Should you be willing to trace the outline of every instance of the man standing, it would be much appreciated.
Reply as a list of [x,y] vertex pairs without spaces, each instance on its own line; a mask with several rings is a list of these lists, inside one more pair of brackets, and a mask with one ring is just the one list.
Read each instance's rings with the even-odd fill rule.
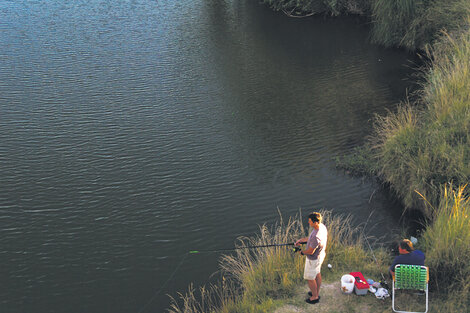
[[314,304],[318,303],[320,299],[319,292],[322,280],[320,270],[326,254],[327,236],[327,230],[324,224],[322,224],[322,218],[321,214],[317,212],[313,212],[308,217],[309,224],[313,229],[309,236],[309,237],[302,238],[296,241],[295,246],[298,246],[303,243],[307,243],[306,250],[300,250],[300,255],[306,255],[306,259],[304,273],[304,279],[308,281],[308,285],[311,291],[309,294],[310,297],[306,299],[306,302],[310,304]]
[[394,271],[396,264],[419,265],[424,265],[425,257],[424,253],[419,250],[414,250],[413,245],[411,241],[407,239],[403,239],[399,244],[398,248],[399,254],[393,261],[389,269],[392,277],[394,279],[395,272]]

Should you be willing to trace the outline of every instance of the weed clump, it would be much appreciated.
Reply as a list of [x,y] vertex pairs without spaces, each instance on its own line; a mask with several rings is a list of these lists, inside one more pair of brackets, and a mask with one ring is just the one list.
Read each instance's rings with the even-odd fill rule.
[[426,1],[404,0],[389,1],[387,0],[378,0],[373,1],[372,12],[373,27],[371,36],[373,42],[389,47],[395,46],[400,47],[404,47],[410,50],[423,49],[428,45],[432,45],[439,37],[441,30],[452,32],[462,27],[466,18],[470,15],[470,6],[467,0],[442,0]]
[[283,12],[290,16],[303,16],[317,14],[324,14],[334,16],[338,16],[344,14],[348,14],[365,15],[370,14],[371,8],[371,0],[262,0],[261,2],[267,5],[274,10]]
[[452,190],[452,186],[445,188],[439,207],[435,209],[433,217],[422,236],[423,245],[426,252],[426,264],[430,269],[430,274],[431,286],[441,294],[445,295],[450,299],[446,305],[455,308],[447,312],[464,312],[456,308],[467,308],[470,304],[470,245],[468,244],[470,240],[470,198],[465,193],[465,187],[461,186],[456,190]]

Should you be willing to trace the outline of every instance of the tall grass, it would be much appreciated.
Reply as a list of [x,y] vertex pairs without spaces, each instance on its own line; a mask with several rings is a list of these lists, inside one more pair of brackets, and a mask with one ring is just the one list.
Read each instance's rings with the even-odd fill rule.
[[427,45],[433,43],[439,36],[442,30],[452,32],[462,26],[465,19],[470,13],[470,6],[468,0],[423,0],[419,1],[413,0],[375,0],[372,5],[373,15],[372,13],[373,26],[371,35],[372,41],[388,47],[395,46],[399,46],[407,48],[411,50],[422,49]]
[[[177,313],[210,312],[236,313],[251,312],[272,312],[282,300],[292,297],[296,286],[303,283],[304,258],[292,253],[291,249],[284,247],[273,247],[275,248],[239,249],[233,254],[221,256],[220,265],[224,279],[220,284],[201,288],[198,292],[191,286],[185,294],[179,294],[180,300],[172,299],[170,312]],[[328,230],[328,242],[324,264],[329,263],[333,265],[333,271],[324,273],[324,279],[331,275],[336,275],[356,269],[362,270],[365,274],[379,277],[380,271],[385,272],[390,258],[381,250],[377,250],[375,254],[378,260],[379,266],[372,261],[372,257],[364,247],[364,236],[362,227],[352,227],[351,216],[337,216],[328,211],[322,211],[325,224]],[[237,248],[258,245],[289,243],[307,235],[307,230],[302,226],[307,221],[299,214],[286,222],[280,217],[279,222],[272,227],[262,225],[258,234],[252,237],[241,237],[237,242]]]
[[445,188],[439,207],[435,212],[433,219],[427,227],[422,237],[422,241],[426,252],[426,264],[430,269],[430,277],[432,286],[437,289],[439,293],[448,295],[449,301],[445,302],[450,312],[463,312],[462,308],[468,308],[470,304],[470,203],[470,197],[465,194],[465,187],[460,187],[454,191],[451,186]]
[[277,11],[281,10],[286,13],[298,16],[316,14],[325,14],[335,16],[343,14],[352,14],[363,15],[368,14],[371,10],[371,0],[262,0],[262,2]]
[[[186,294],[180,294],[182,305],[173,299],[170,311],[175,313],[210,312],[270,312],[274,304],[273,299],[290,296],[294,285],[299,283],[301,270],[303,264],[300,258],[294,254],[288,247],[270,247],[254,249],[243,249],[244,247],[260,245],[291,243],[306,234],[299,214],[285,222],[281,215],[278,223],[270,227],[264,225],[260,226],[259,234],[252,237],[240,237],[236,244],[237,250],[232,254],[223,255],[220,260],[220,267],[223,274],[223,285],[204,287],[197,293],[191,287]],[[230,288],[237,291],[235,298],[233,292],[228,292],[223,288]],[[201,309],[204,303],[204,310]]]
[[[222,256],[220,266],[225,275],[232,277],[243,286],[244,291],[243,298],[245,302],[256,303],[262,303],[270,298],[279,298],[292,296],[292,287],[298,283],[303,264],[298,256],[292,253],[291,249],[284,247],[278,247],[274,248],[246,249],[238,249],[235,254]],[[279,223],[270,228],[265,225],[260,226],[259,234],[250,238],[246,237],[240,238],[237,246],[240,247],[258,245],[277,244],[293,242],[297,239],[304,235],[305,231],[301,219],[298,217],[291,218],[285,223],[281,216]]]
[[465,20],[470,14],[470,3],[466,0],[429,0],[427,1],[421,1],[422,4],[418,13],[412,21],[400,42],[400,45],[412,49],[423,48],[428,44],[433,44],[439,37],[441,31],[445,31],[449,33],[457,30],[465,24]]
[[410,50],[423,49],[428,45],[434,43],[439,37],[441,30],[452,32],[461,27],[466,17],[470,15],[470,6],[468,0],[262,0],[262,2],[275,10],[298,16],[316,14],[325,14],[335,16],[349,14],[366,15],[372,20],[371,38],[373,42],[389,47],[403,47]]
[[209,285],[208,287],[203,286],[196,290],[192,284],[190,284],[186,293],[178,293],[179,301],[170,295],[171,303],[170,307],[167,311],[171,312],[183,312],[187,313],[196,312],[205,312],[209,313],[214,312],[218,312],[220,308],[228,307],[236,303],[239,291],[239,287],[229,280],[222,279],[219,283]]
[[442,285],[442,291],[447,291],[449,286],[456,284],[460,284],[465,280],[470,280],[470,264],[468,261],[470,258],[470,199],[464,195],[464,187],[460,187],[455,191],[446,187],[438,210],[435,211],[435,216],[432,222],[428,226],[422,237],[427,255],[427,263],[432,270],[432,276],[434,284],[438,287]]
[[407,30],[419,11],[421,11],[422,2],[413,0],[376,0],[373,4],[373,22],[372,37],[373,41],[388,47],[399,45]]

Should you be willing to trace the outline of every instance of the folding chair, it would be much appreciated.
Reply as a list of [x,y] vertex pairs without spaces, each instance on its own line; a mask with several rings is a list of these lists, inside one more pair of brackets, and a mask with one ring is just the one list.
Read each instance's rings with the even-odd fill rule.
[[[392,284],[392,308],[394,312],[407,313],[426,313],[428,310],[428,290],[429,272],[427,266],[397,264],[395,267],[395,277]],[[422,312],[400,311],[395,309],[395,291],[400,289],[405,290],[417,290],[424,291],[426,296],[426,311]]]

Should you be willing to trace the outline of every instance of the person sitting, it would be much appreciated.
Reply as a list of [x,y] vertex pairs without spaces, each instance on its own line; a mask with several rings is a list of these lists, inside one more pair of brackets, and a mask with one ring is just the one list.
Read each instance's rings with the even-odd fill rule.
[[425,257],[424,253],[419,250],[415,250],[411,241],[407,239],[403,239],[398,246],[399,254],[393,261],[389,269],[391,275],[394,280],[395,274],[394,269],[397,264],[418,265],[424,265]]

